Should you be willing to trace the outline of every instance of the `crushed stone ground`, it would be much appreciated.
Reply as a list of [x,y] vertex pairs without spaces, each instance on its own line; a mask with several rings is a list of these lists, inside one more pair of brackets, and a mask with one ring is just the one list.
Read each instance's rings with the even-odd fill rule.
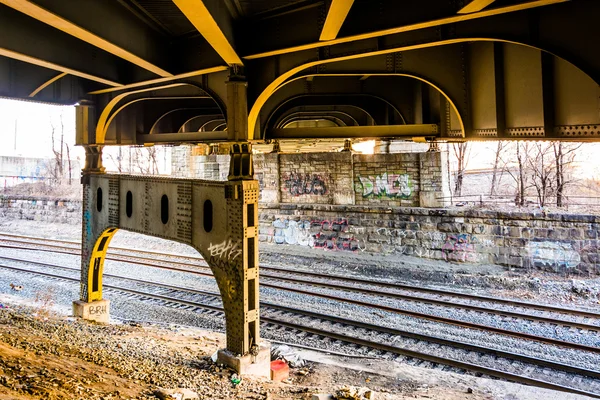
[[[290,383],[276,383],[247,378],[238,387],[230,383],[231,371],[215,366],[208,357],[224,344],[224,335],[196,328],[160,324],[137,326],[122,324],[103,326],[73,320],[64,309],[58,313],[54,310],[30,308],[37,303],[16,293],[12,295],[0,294],[0,302],[9,306],[0,310],[0,399],[156,399],[152,392],[159,386],[168,388],[187,387],[198,392],[202,399],[310,399],[313,393],[328,393],[344,385],[367,386],[377,391],[381,399],[404,399],[423,398],[444,400],[471,399],[581,399],[585,398],[542,389],[380,360],[326,356],[318,352],[303,351],[304,358],[311,360],[310,374],[301,375],[294,371]],[[261,247],[261,263],[293,265],[301,270],[324,271],[373,278],[386,276],[446,288],[468,289],[478,293],[522,298],[559,304],[593,307],[599,303],[600,284],[597,278],[577,279],[577,291],[571,277],[549,274],[538,271],[508,271],[497,266],[483,266],[427,261],[403,257],[396,259],[361,253],[332,252],[281,245],[266,245]],[[35,221],[1,219],[0,231],[58,239],[79,240],[81,226],[42,223]],[[196,255],[191,247],[141,235],[120,231],[110,246],[126,247],[132,243],[138,248]],[[0,285],[9,285],[2,280],[0,273]]]

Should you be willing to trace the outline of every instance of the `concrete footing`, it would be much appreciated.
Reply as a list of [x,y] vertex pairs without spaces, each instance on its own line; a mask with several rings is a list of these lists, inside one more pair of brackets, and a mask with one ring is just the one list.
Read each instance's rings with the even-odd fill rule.
[[73,301],[73,314],[75,317],[79,317],[83,319],[103,323],[109,323],[109,300],[104,300],[94,301],[90,303],[82,301]]
[[236,356],[225,349],[223,350],[219,350],[217,356],[217,363],[223,364],[233,369],[240,375],[249,375],[268,378],[270,379],[270,344],[265,342],[266,343],[260,345],[258,355],[254,356],[249,354],[242,356]]

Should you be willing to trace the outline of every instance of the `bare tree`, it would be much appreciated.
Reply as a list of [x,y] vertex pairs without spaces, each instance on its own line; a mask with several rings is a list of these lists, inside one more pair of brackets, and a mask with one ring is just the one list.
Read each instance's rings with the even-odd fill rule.
[[[527,142],[518,141],[505,146],[506,151],[500,154],[499,157],[504,169],[514,181],[516,185],[515,205],[520,206],[525,205],[526,192],[529,184],[528,179],[528,165],[527,160],[529,156],[531,144]],[[516,171],[510,166],[516,163]]]
[[149,174],[154,175],[158,174],[157,148],[153,146],[151,147],[134,147],[133,158],[133,162],[138,171],[143,174]]
[[497,194],[497,189],[498,181],[501,180],[504,169],[500,172],[500,176],[498,179],[499,167],[500,169],[501,155],[503,150],[506,146],[506,142],[502,141],[497,141],[497,143],[494,160],[493,168],[491,185],[490,192],[490,196]]
[[53,164],[50,169],[52,178],[57,184],[61,184],[62,180],[65,176],[65,162],[68,169],[69,186],[72,184],[72,166],[70,156],[70,148],[68,144],[65,140],[65,130],[62,112],[59,117],[60,129],[59,138],[55,137],[58,135],[57,128],[52,121],[50,122],[51,128],[51,138],[52,150],[54,155]]
[[470,152],[470,147],[469,142],[462,142],[460,143],[453,143],[452,146],[454,154],[457,160],[457,172],[455,186],[455,193],[457,196],[461,196],[464,174],[469,160]]
[[553,143],[543,142],[537,142],[532,146],[533,150],[531,156],[526,159],[531,172],[532,180],[532,185],[535,189],[539,205],[542,207],[546,206],[550,197],[554,195],[556,179],[556,171],[552,153]]
[[568,184],[572,183],[572,181],[568,179],[569,177],[568,171],[574,162],[577,150],[581,147],[583,143],[564,143],[561,141],[555,141],[553,144],[554,155],[555,159],[556,177],[556,205],[561,208],[564,204],[564,198],[566,189]]
[[63,141],[61,138],[60,146],[61,147],[57,148],[56,139],[56,129],[55,125],[51,121],[51,139],[52,149],[54,156],[53,164],[51,168],[51,176],[55,183],[60,184],[63,176]]
[[123,163],[123,155],[121,146],[118,146],[118,154],[115,161],[115,157],[112,154],[107,152],[108,158],[112,159],[110,160],[116,165],[118,173],[122,173],[124,172]]
[[[61,111],[60,117],[61,137],[61,150],[62,148],[62,144],[64,143],[66,154],[68,170],[68,178],[69,176],[68,184],[72,186],[72,164],[70,156],[70,148],[68,143],[64,141],[64,126],[63,115]],[[61,152],[61,157],[62,155],[62,150]]]

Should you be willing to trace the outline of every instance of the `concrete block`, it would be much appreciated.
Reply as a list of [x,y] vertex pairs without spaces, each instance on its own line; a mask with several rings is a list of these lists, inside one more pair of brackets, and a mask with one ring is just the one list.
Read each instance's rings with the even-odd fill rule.
[[270,378],[271,374],[270,369],[270,344],[263,342],[261,345],[257,356],[253,356],[249,354],[241,356],[237,356],[225,349],[219,350],[217,354],[217,363],[224,364],[234,370],[240,375],[249,375],[261,377]]
[[311,398],[311,400],[333,400],[334,398],[332,394],[313,394]]
[[80,318],[101,323],[109,323],[109,300],[102,299],[104,300],[95,301],[90,303],[82,301],[73,301],[73,315]]

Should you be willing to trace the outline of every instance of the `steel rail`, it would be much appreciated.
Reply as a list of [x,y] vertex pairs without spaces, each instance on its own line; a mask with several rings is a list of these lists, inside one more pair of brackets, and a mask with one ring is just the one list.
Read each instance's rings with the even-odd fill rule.
[[[547,305],[490,296],[484,296],[424,287],[419,287],[395,283],[390,283],[358,278],[327,274],[321,274],[308,271],[297,272],[280,268],[261,266],[261,270],[274,271],[281,273],[288,273],[325,279],[332,279],[354,283],[384,287],[394,289],[424,292],[439,295],[444,295],[474,300],[500,303],[512,306],[529,308],[541,311],[553,312],[590,318],[600,319],[600,313],[577,309]],[[168,253],[162,253],[136,249],[129,249],[116,247],[112,247],[113,250],[125,251],[171,257],[196,260],[205,263],[204,259],[197,257],[180,255]],[[40,240],[45,238],[35,238],[26,236],[0,233],[0,236],[6,236]],[[46,239],[48,241],[78,245],[80,243],[73,241],[67,241],[52,239]],[[600,330],[600,326],[588,324],[582,324],[581,329],[595,329]],[[261,276],[277,279],[285,279],[292,280],[298,278],[284,278],[262,273]],[[160,260],[152,259],[136,256],[120,255],[124,257],[133,257],[145,260],[163,262]],[[180,265],[189,266],[191,265],[188,263],[165,260],[164,262]],[[410,298],[415,298],[419,300],[436,302],[441,300],[430,299],[411,296],[406,296]],[[481,307],[481,312],[486,312],[490,309]],[[43,246],[60,247],[56,246],[38,243]],[[23,241],[20,243],[33,244],[37,244],[31,242]],[[306,281],[307,284],[317,284],[313,281]],[[476,306],[463,305],[464,307],[475,308]],[[578,323],[566,321],[569,325]],[[533,318],[545,318],[543,317],[529,316]],[[497,310],[506,313],[511,313],[507,311]],[[205,267],[201,265],[197,267]],[[349,289],[345,286],[345,290]],[[520,315],[528,315],[522,314],[516,313]]]
[[[475,372],[498,378],[559,391],[589,396],[595,398],[600,398],[600,394],[585,391],[566,386],[530,378],[491,368],[421,352],[401,348],[385,344],[284,321],[280,321],[273,318],[261,316],[262,322],[298,330],[321,336],[391,353]],[[528,360],[533,360],[533,364],[593,377],[600,377],[600,372],[521,355],[448,340],[410,333],[392,329],[312,312],[261,302],[262,305],[288,312],[305,315],[342,324],[403,336],[410,337],[445,345],[453,346],[469,350],[488,353],[507,358],[517,357],[518,361],[531,362]],[[179,304],[206,309],[213,311],[224,312],[222,307],[169,297],[111,285],[103,285],[108,289]],[[219,294],[155,283],[119,276],[110,275],[114,278],[129,280],[147,285],[153,285],[170,289],[181,290],[199,294],[220,297]],[[3,265],[0,264],[0,268],[14,270],[64,280],[78,282],[80,279]]]
[[[600,332],[600,325],[589,324],[523,313],[466,304],[456,303],[450,301],[433,299],[417,296],[412,296],[395,293],[381,292],[374,293],[368,292],[363,288],[356,288],[323,282],[318,282],[296,278],[278,276],[262,273],[261,276],[265,278],[298,283],[306,285],[322,287],[349,292],[396,299],[461,309],[465,309],[482,313],[510,317],[562,326],[566,326],[593,331]],[[150,259],[143,257],[124,255],[119,255],[119,257],[138,259],[145,260],[141,262],[120,258],[110,255],[105,259],[122,262],[127,262],[140,265],[207,276],[212,276],[212,273],[203,273],[193,270],[170,267],[146,262],[151,261],[167,262],[171,264],[177,264],[189,267],[209,268],[202,266],[195,266],[185,263]],[[281,290],[295,291],[299,293],[307,294],[308,292],[293,288],[277,285],[267,283],[263,281],[261,285],[266,287],[270,287]],[[329,278],[337,279],[337,276],[317,274],[313,273],[309,275],[314,275],[324,279]],[[415,314],[421,317],[424,315],[431,317],[432,315],[419,313]],[[322,294],[310,293],[313,295],[322,297],[327,295]],[[600,318],[600,314],[595,314],[596,318]],[[479,327],[487,325],[474,324]],[[560,313],[565,314],[562,308]],[[394,308],[395,312],[401,311]],[[436,293],[434,289],[431,289],[433,293]],[[370,306],[385,307],[377,305]],[[471,324],[466,321],[465,324]],[[334,299],[342,299],[338,297]],[[486,300],[492,302],[494,300]],[[575,311],[574,314],[579,315]]]
[[[447,324],[466,328],[492,332],[521,339],[526,339],[559,346],[571,348],[578,350],[600,353],[600,348],[557,339],[494,327],[486,325],[427,314],[414,311],[403,310],[388,306],[370,303],[357,300],[320,293],[316,293],[294,288],[270,284],[263,282],[261,286],[322,298],[339,302],[343,302],[364,307],[374,308],[389,312]],[[78,268],[65,267],[36,261],[32,261],[10,257],[0,256],[0,259],[4,259],[12,261],[23,262],[62,269],[79,271]],[[208,277],[212,277],[212,274],[195,271],[184,271],[190,273]],[[157,267],[169,270],[173,270],[173,268],[162,266]]]

